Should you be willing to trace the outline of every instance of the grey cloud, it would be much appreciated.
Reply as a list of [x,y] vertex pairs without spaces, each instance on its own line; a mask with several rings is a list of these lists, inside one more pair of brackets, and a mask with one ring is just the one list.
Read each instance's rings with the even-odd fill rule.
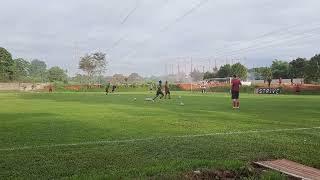
[[[279,1],[269,0],[226,0],[222,1],[210,0],[201,7],[180,21],[172,25],[164,32],[159,32],[160,29],[173,22],[175,18],[179,17],[201,0],[72,0],[65,1],[59,0],[49,0],[45,1],[37,0],[2,0],[0,10],[0,45],[9,49],[15,57],[36,58],[45,60],[49,66],[59,65],[69,70],[72,75],[81,71],[77,70],[78,57],[96,50],[105,51],[116,41],[122,37],[126,37],[111,51],[107,52],[110,61],[108,74],[117,73],[127,74],[134,71],[146,75],[164,73],[164,63],[176,63],[178,57],[185,57],[194,56],[195,63],[204,64],[200,57],[210,57],[217,60],[219,65],[225,63],[227,59],[239,59],[248,66],[269,64],[275,58],[288,60],[300,56],[309,57],[319,52],[319,45],[317,37],[303,38],[294,44],[288,40],[279,45],[255,51],[251,50],[237,55],[228,55],[228,52],[251,46],[259,47],[266,42],[276,42],[282,39],[295,37],[295,33],[314,28],[320,21],[318,10],[320,4],[319,0],[283,0]],[[250,40],[260,35],[295,24],[305,24],[300,29],[296,29],[283,35],[275,34],[263,40],[250,44]],[[126,17],[127,13],[135,7],[138,2],[136,10],[122,26],[121,21]],[[214,58],[217,49],[225,49],[226,53]],[[320,30],[315,30],[312,34],[319,34]],[[236,43],[240,44],[235,46],[229,46]]]

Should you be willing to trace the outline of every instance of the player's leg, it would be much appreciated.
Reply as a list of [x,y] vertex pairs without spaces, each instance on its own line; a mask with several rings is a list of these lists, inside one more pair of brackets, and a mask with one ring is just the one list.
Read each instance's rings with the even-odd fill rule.
[[160,95],[161,95],[160,99],[162,99],[164,96],[164,94],[161,90]]
[[233,108],[236,108],[236,103],[237,99],[236,101],[235,91],[231,91],[231,97],[233,105]]
[[155,100],[157,99],[159,95],[158,94],[152,99]]
[[237,108],[239,108],[240,104],[239,96],[239,92],[238,91],[237,98]]
[[158,98],[160,94],[158,90],[156,94],[156,96],[152,99],[154,100]]
[[168,95],[169,99],[171,99],[171,95],[170,91],[168,91]]
[[239,108],[240,103],[239,100],[239,92],[235,91],[236,92],[233,92],[234,106],[232,107],[236,108]]

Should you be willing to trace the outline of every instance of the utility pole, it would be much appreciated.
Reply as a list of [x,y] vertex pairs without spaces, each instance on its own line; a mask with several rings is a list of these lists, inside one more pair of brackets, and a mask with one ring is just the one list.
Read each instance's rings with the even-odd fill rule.
[[172,64],[171,63],[172,75],[174,75],[174,65]]
[[167,77],[168,75],[168,64],[166,62],[165,67],[165,71]]
[[[192,57],[191,58],[191,69],[190,74],[191,76],[193,66]],[[192,84],[192,77],[190,77],[191,81],[190,89],[192,93],[193,90],[192,87],[193,89]]]
[[188,61],[184,60],[185,68],[185,74],[187,74],[187,62]]
[[194,71],[193,70],[193,67],[192,56],[191,59],[191,71],[190,72]]
[[217,63],[215,58],[215,69],[217,69]]
[[255,65],[253,63],[253,85],[255,85]]

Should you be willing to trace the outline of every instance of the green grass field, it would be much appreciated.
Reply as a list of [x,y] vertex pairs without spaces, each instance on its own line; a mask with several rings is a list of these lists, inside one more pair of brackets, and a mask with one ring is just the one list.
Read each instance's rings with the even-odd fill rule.
[[[203,95],[183,92],[173,92],[173,99],[153,102],[147,102],[144,98],[154,96],[148,93],[122,93],[106,96],[102,93],[0,93],[0,179],[22,178],[31,179],[66,178],[82,179],[119,178],[179,178],[186,172],[200,168],[217,168],[236,169],[255,160],[285,158],[320,169],[320,96],[274,95],[263,95],[241,94],[241,110],[232,110],[230,96],[224,93]],[[180,107],[180,100],[186,105]]]

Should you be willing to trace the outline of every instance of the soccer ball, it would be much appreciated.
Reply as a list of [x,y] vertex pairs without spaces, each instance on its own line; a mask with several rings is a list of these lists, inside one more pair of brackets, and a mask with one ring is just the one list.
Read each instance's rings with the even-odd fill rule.
[[179,96],[179,99],[181,99],[181,96]]
[[184,103],[182,102],[179,104],[182,106],[184,106]]
[[134,98],[134,101],[138,100],[136,99],[138,98]]

